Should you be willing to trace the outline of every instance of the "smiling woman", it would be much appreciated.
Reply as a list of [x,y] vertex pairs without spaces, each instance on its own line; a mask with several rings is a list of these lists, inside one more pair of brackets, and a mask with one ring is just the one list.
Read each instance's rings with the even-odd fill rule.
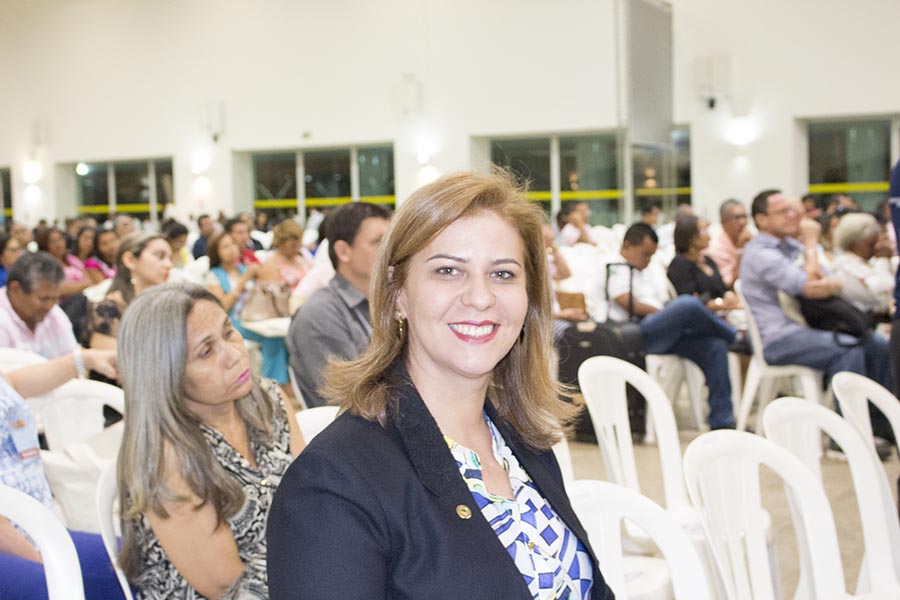
[[549,281],[542,241],[543,214],[504,176],[462,173],[439,179],[415,192],[396,214],[383,241],[372,277],[372,340],[366,353],[356,361],[329,366],[325,395],[345,408],[345,413],[316,438],[286,474],[273,502],[268,531],[270,592],[273,599],[301,597],[355,599],[406,597],[450,598],[612,598],[564,490],[559,467],[550,449],[563,433],[573,409],[561,399],[549,371],[551,342]]
[[138,592],[138,598],[267,598],[265,522],[273,492],[290,462],[304,446],[294,418],[290,419],[273,381],[263,384],[251,378],[246,347],[216,297],[202,287],[185,284],[165,284],[145,292],[131,304],[122,321],[118,337],[119,369],[125,393],[125,425],[117,472],[122,519],[121,565]]

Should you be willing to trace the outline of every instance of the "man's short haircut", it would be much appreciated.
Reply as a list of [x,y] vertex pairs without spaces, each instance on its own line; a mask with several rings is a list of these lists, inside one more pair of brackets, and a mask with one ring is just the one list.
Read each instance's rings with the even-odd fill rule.
[[179,237],[186,236],[189,234],[187,227],[183,224],[177,221],[171,221],[163,227],[163,235],[167,241],[171,241]]
[[204,219],[208,219],[212,217],[208,214],[203,214],[199,215],[198,219],[197,217],[197,223],[199,227]]
[[725,200],[720,206],[719,212],[720,216],[720,222],[724,223],[729,215],[729,212],[735,207],[743,207],[742,203],[735,199],[731,198]]
[[751,214],[755,222],[756,216],[766,214],[768,209],[768,201],[771,196],[782,193],[780,189],[767,189],[758,193],[753,199],[751,209]]
[[628,228],[624,235],[623,244],[627,244],[630,246],[638,246],[642,244],[648,236],[654,244],[658,244],[658,237],[653,228],[646,224],[642,223],[635,223]]
[[368,218],[390,219],[390,212],[381,205],[363,202],[353,202],[339,207],[329,214],[326,234],[329,242],[328,250],[330,261],[337,272],[339,261],[334,249],[336,242],[343,241],[352,246],[363,221]]
[[656,209],[660,209],[661,205],[659,201],[655,200],[646,200],[641,203],[640,207],[640,211],[642,215],[650,214]]
[[40,251],[33,253],[25,252],[11,267],[8,274],[7,285],[14,281],[18,282],[23,292],[27,294],[31,293],[39,282],[45,282],[55,285],[61,284],[65,277],[62,267],[58,261],[47,252]]
[[225,221],[224,226],[224,231],[232,234],[233,227],[237,224],[246,225],[243,219],[239,216],[235,216]]

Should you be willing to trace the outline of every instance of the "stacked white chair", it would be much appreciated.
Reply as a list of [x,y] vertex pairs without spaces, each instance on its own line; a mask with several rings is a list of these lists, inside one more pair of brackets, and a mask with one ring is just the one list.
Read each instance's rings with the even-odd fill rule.
[[[751,408],[758,393],[759,397],[758,415],[762,415],[766,404],[775,397],[774,385],[778,379],[785,378],[798,379],[801,385],[803,398],[816,403],[821,403],[823,376],[822,372],[808,367],[797,365],[774,366],[767,363],[764,356],[761,337],[754,317],[742,292],[741,281],[737,280],[733,286],[743,306],[747,308],[746,312],[753,351],[745,382],[737,419],[737,429],[746,430]],[[757,418],[758,433],[763,433],[764,424],[762,419]]]
[[319,406],[321,407],[307,408],[296,413],[296,419],[305,443],[308,444],[338,416],[339,407],[335,406]]
[[[693,441],[685,451],[684,472],[689,495],[700,516],[704,531],[711,547],[729,600],[775,600],[780,594],[770,575],[772,563],[766,548],[764,511],[761,500],[760,467],[764,465],[781,478],[790,497],[802,571],[807,574],[807,597],[819,600],[844,600],[855,597],[847,595],[832,511],[821,484],[807,467],[786,449],[763,437],[745,432],[724,430],[705,433]],[[859,598],[898,598],[896,594],[859,596]]]
[[900,403],[894,394],[870,378],[851,372],[839,372],[833,378],[831,384],[833,393],[841,408],[845,419],[853,423],[864,438],[870,445],[874,446],[874,437],[870,418],[868,402],[873,404],[885,415],[893,430],[896,439],[900,439]]
[[[703,563],[690,539],[668,512],[648,498],[624,487],[606,482],[590,480],[579,480],[571,483],[568,490],[575,511],[588,534],[607,582],[621,600],[630,600],[673,597],[679,600],[706,600],[714,597],[711,593]],[[630,562],[637,558],[645,560],[661,560],[626,556],[623,552],[622,528],[625,522],[638,526],[658,547],[667,565],[671,579],[663,585],[648,586],[634,579],[629,580]]]
[[0,513],[19,526],[28,534],[38,547],[44,567],[49,600],[84,600],[84,590],[79,559],[73,542],[62,523],[45,507],[39,502],[21,491],[0,484]]
[[822,432],[839,444],[847,459],[856,496],[865,549],[857,592],[896,593],[900,598],[900,524],[885,473],[873,448],[853,425],[833,411],[797,398],[786,397],[775,400],[767,407],[764,417],[768,437],[795,455],[821,482],[820,455]]

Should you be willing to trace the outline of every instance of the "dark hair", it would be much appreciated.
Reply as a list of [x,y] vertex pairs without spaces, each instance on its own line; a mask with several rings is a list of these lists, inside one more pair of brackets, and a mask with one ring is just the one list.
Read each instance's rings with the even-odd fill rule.
[[623,243],[632,246],[641,245],[645,239],[649,237],[654,244],[658,244],[659,239],[652,227],[643,223],[635,223],[628,228],[624,234]]
[[755,222],[757,216],[766,214],[768,209],[768,201],[771,196],[782,193],[780,189],[767,189],[758,193],[753,199],[751,207],[751,214]]
[[179,237],[188,235],[188,228],[180,222],[172,220],[163,227],[163,235],[167,241],[171,241]]
[[208,219],[212,217],[208,214],[203,214],[199,215],[198,219],[197,217],[197,223],[199,227],[201,223],[204,219]]
[[62,267],[58,261],[48,253],[43,251],[39,251],[34,253],[26,252],[13,264],[9,271],[7,279],[7,285],[14,281],[18,282],[23,292],[29,295],[33,290],[35,285],[41,281],[57,285],[61,284],[65,277]]
[[[118,235],[114,229],[108,229],[98,228],[95,237],[92,255],[105,263],[106,263],[106,259],[100,254],[100,242],[102,237],[108,235],[113,235],[118,239]],[[115,255],[112,260],[108,265],[110,267],[114,266],[115,260]]]
[[38,231],[35,237],[37,245],[39,251],[48,252],[49,254],[49,240],[53,232],[60,234],[65,241],[66,235],[64,231],[57,227],[54,226]]
[[247,225],[240,216],[236,216],[226,220],[224,224],[224,231],[228,233],[232,233],[232,230],[235,225],[240,224]]
[[729,198],[724,201],[720,206],[719,212],[720,222],[724,223],[727,217],[730,210],[734,207],[742,207],[742,203],[735,199]]
[[208,243],[207,250],[207,255],[209,259],[209,264],[210,268],[220,266],[221,264],[221,258],[219,252],[219,246],[223,237],[227,235],[231,237],[230,231],[223,231],[213,235]]
[[699,224],[699,218],[695,216],[686,216],[676,220],[673,237],[674,245],[676,253],[681,254],[686,253],[690,248],[694,237],[698,235],[700,231]]
[[328,252],[330,260],[335,270],[338,269],[339,261],[334,246],[337,241],[343,241],[352,246],[360,227],[365,219],[369,218],[390,219],[390,212],[381,205],[362,202],[354,202],[339,207],[329,215],[326,234],[329,241]]
[[158,234],[151,234],[143,232],[133,232],[122,237],[116,256],[116,273],[106,295],[118,291],[127,305],[135,298],[135,292],[131,272],[124,263],[123,256],[129,252],[137,259],[152,241],[159,239],[165,241],[164,237]]
[[586,202],[582,200],[563,202],[556,217],[558,229],[562,229],[566,224],[568,215],[575,211],[579,205],[586,204]]
[[78,248],[79,242],[81,237],[85,232],[90,231],[94,232],[96,240],[97,232],[97,228],[90,226],[84,226],[79,229],[71,243],[70,247],[68,248],[68,252],[73,255],[78,256]]
[[659,201],[655,200],[645,200],[641,202],[640,209],[641,214],[643,215],[652,213],[655,209],[660,209],[661,205]]
[[2,254],[6,249],[8,245],[10,240],[13,239],[11,235],[0,235],[0,254]]

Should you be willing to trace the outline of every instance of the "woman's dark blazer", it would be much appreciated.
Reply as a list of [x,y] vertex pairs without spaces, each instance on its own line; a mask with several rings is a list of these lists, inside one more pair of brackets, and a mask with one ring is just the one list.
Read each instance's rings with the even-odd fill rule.
[[[286,472],[271,505],[267,528],[269,589],[272,600],[296,599],[309,600],[445,599],[526,600],[532,598],[522,575],[477,506],[433,418],[412,384],[402,387],[387,427],[345,413],[312,441]],[[598,569],[594,553],[564,491],[561,472],[553,453],[531,451],[514,431],[504,424],[486,401],[487,412],[545,499],[586,547],[594,563],[592,600],[614,600]]]

